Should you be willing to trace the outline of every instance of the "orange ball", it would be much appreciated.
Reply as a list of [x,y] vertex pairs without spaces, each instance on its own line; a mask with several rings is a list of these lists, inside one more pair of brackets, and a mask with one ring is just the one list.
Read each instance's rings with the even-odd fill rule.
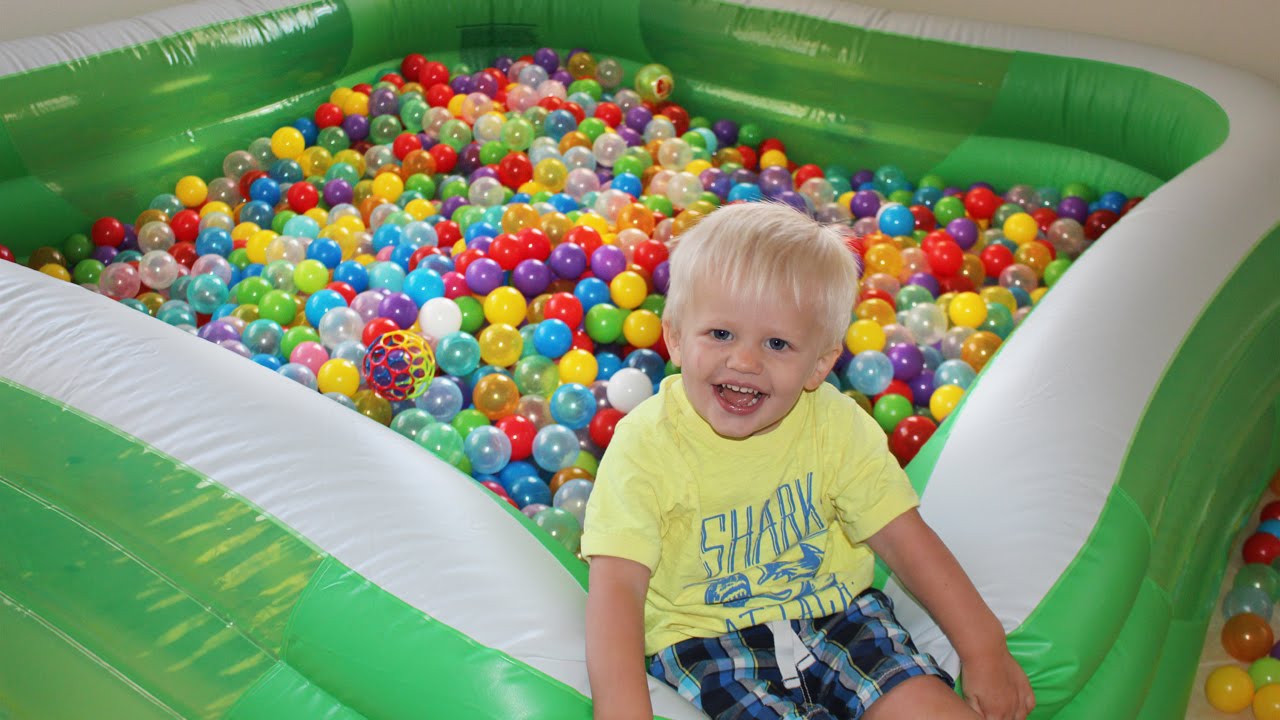
[[1001,340],[998,335],[985,331],[979,331],[972,334],[963,342],[961,350],[961,359],[968,363],[977,373],[982,370],[1001,345]]
[[1267,655],[1274,643],[1274,637],[1271,627],[1265,619],[1253,613],[1241,613],[1229,618],[1222,629],[1221,638],[1224,649],[1234,658],[1243,662],[1251,662]]
[[477,382],[473,392],[473,400],[475,408],[491,420],[497,420],[515,413],[520,400],[520,393],[516,383],[512,378],[500,373],[492,373],[483,377]]
[[553,496],[563,484],[571,480],[580,479],[595,480],[590,472],[583,468],[576,466],[571,466],[556,472],[548,483]]

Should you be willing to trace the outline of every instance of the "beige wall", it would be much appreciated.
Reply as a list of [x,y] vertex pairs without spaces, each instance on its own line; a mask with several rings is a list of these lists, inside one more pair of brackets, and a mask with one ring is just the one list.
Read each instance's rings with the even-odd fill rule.
[[[1172,0],[1165,2],[1146,0],[991,0],[961,3],[945,0],[862,0],[862,4],[895,10],[936,14],[1020,25],[1092,33],[1186,52],[1245,69],[1280,84],[1280,0]],[[53,0],[54,11],[41,2],[5,2],[5,22],[0,24],[0,40],[43,34],[132,16],[181,3],[171,0]]]

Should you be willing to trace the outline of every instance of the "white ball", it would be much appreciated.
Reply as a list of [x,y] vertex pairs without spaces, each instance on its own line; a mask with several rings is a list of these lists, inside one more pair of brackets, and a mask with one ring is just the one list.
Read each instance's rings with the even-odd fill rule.
[[461,330],[462,314],[458,305],[450,299],[441,297],[428,300],[421,308],[418,320],[419,326],[424,334],[429,337],[437,340],[449,334]]
[[606,392],[606,396],[611,406],[624,413],[628,413],[646,399],[654,394],[653,384],[648,375],[641,370],[634,368],[624,368],[619,370],[609,379]]

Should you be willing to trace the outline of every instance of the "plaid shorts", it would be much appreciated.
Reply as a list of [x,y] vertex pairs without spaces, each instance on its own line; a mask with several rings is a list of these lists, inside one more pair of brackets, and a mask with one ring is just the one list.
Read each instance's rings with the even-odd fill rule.
[[768,625],[758,625],[717,637],[688,639],[662,650],[650,659],[648,673],[670,685],[715,720],[792,720],[800,718],[859,718],[874,701],[910,677],[934,675],[953,686],[953,680],[930,655],[920,652],[893,614],[892,601],[878,590],[871,589],[860,594],[845,612],[818,619],[791,621],[791,627],[813,657],[799,672],[799,687],[787,689],[775,655],[775,638]]

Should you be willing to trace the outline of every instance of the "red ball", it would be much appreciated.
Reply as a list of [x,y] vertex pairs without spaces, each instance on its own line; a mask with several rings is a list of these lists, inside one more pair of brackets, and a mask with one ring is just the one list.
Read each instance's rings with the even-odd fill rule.
[[896,301],[893,295],[882,289],[876,288],[867,288],[860,293],[858,300],[860,302],[871,299],[880,299],[888,303],[891,307],[896,309]]
[[939,278],[940,289],[945,293],[950,292],[955,293],[975,291],[975,287],[972,281],[967,277],[958,274],[949,277]]
[[402,89],[406,82],[405,78],[398,73],[385,73],[378,79],[381,81],[390,83],[396,86],[397,89]]
[[513,235],[509,233],[501,233],[493,238],[486,253],[488,257],[496,262],[506,271],[512,271],[522,260],[527,259],[522,243]]
[[267,172],[260,170],[251,170],[243,174],[238,184],[238,190],[242,198],[249,199],[251,196],[250,189],[254,181],[269,176]]
[[597,105],[593,116],[603,121],[608,127],[615,128],[623,121],[623,114],[620,108],[616,104],[609,102],[602,102]]
[[167,251],[182,265],[190,269],[199,256],[192,241],[178,241]]
[[450,220],[438,222],[434,227],[437,233],[438,243],[438,247],[445,248],[450,248],[462,238],[462,233],[457,223]]
[[767,138],[760,144],[759,149],[760,153],[762,154],[771,150],[777,150],[785,154],[786,150],[785,144],[780,140],[776,138]]
[[418,74],[418,83],[424,87],[429,88],[437,84],[449,82],[449,70],[444,64],[434,61],[427,61],[421,68]]
[[532,179],[533,173],[533,167],[526,154],[519,152],[510,152],[498,163],[497,170],[498,178],[505,186],[514,190]]
[[910,386],[904,380],[894,379],[884,391],[874,396],[872,399],[873,406],[881,398],[887,395],[894,394],[902,396],[911,401],[913,398],[913,392]]
[[552,250],[550,240],[540,228],[524,228],[516,233],[516,239],[520,243],[524,257],[546,262]]
[[442,83],[438,83],[428,88],[426,92],[425,99],[430,107],[446,107],[449,103],[455,94],[449,85]]
[[669,253],[666,245],[660,241],[650,239],[640,243],[635,247],[633,255],[635,263],[643,268],[651,275],[658,264],[668,259]]
[[184,209],[174,214],[169,223],[177,241],[184,242],[195,242],[200,230],[200,218],[198,213],[191,209]]
[[476,249],[468,249],[454,256],[454,264],[455,270],[459,275],[464,275],[468,266],[473,262],[485,256],[485,254]]
[[123,242],[125,235],[125,227],[120,221],[113,217],[104,217],[96,220],[91,229],[91,237],[96,246],[104,246],[117,247]]
[[1095,240],[1119,220],[1119,215],[1113,211],[1107,210],[1097,210],[1088,216],[1084,225],[1084,235],[1091,240]]
[[919,415],[911,415],[900,421],[894,429],[889,438],[889,448],[902,465],[906,465],[914,458],[920,449],[936,431],[937,425],[934,421]]
[[562,241],[578,245],[584,251],[588,258],[592,256],[596,250],[600,248],[603,244],[601,237],[595,229],[585,225],[581,225],[573,228],[566,232]]
[[396,158],[402,161],[411,151],[422,149],[422,140],[415,134],[406,132],[397,136],[393,143],[393,152]]
[[668,101],[661,104],[658,109],[660,113],[669,119],[674,126],[677,136],[681,136],[688,132],[690,123],[690,118],[689,114],[682,106]]
[[590,337],[584,329],[580,328],[574,331],[573,338],[571,345],[572,349],[580,349],[594,354],[595,350],[595,342]]
[[400,67],[401,74],[406,78],[419,78],[423,68],[428,62],[427,58],[421,54],[415,53],[409,53],[402,61]]
[[928,232],[934,230],[937,222],[932,211],[927,206],[921,205],[912,205],[908,208],[914,219],[914,229]]
[[501,497],[506,498],[509,496],[508,495],[500,483],[492,480],[486,480],[479,483]]
[[286,199],[291,210],[298,214],[302,214],[313,208],[317,207],[320,198],[319,193],[312,184],[305,182],[295,182],[291,184],[286,194]]
[[560,108],[567,111],[574,116],[575,120],[580,124],[585,118],[585,112],[583,108],[576,103],[569,101],[564,101]]
[[348,305],[354,300],[357,294],[353,287],[345,282],[337,281],[332,281],[325,288],[335,291],[345,299]]
[[453,170],[457,163],[457,152],[451,147],[443,143],[438,143],[428,150],[428,151],[436,162],[436,171],[439,173],[447,173]]
[[427,246],[420,247],[410,256],[408,270],[414,271],[427,256],[441,253],[437,247]]
[[598,411],[591,420],[588,427],[589,434],[593,442],[601,448],[607,448],[615,432],[617,423],[624,417],[624,413],[614,408],[609,407]]
[[441,276],[445,286],[445,297],[449,299],[457,299],[457,298],[470,295],[470,290],[466,283],[465,278],[461,273],[454,271],[448,271]]
[[739,145],[737,148],[742,158],[743,167],[749,170],[754,170],[758,162],[758,156],[754,149],[746,145]]
[[993,278],[999,277],[1000,273],[1015,261],[1014,255],[1008,248],[998,244],[986,246],[981,252],[979,258],[983,264],[986,276]]
[[510,440],[512,449],[511,454],[511,460],[520,460],[529,457],[532,452],[532,444],[537,432],[537,427],[528,419],[519,415],[512,415],[499,419],[495,424]]
[[366,346],[370,346],[379,338],[386,333],[401,329],[394,321],[388,318],[377,317],[367,322],[363,330],[362,337],[362,341]]
[[1129,199],[1122,207],[1120,214],[1122,217],[1127,214],[1130,210],[1141,202],[1144,198],[1142,196],[1138,196]]
[[990,219],[1003,202],[1001,198],[990,189],[983,187],[977,187],[966,193],[963,200],[967,212],[973,219]]
[[794,175],[793,184],[796,188],[800,188],[807,181],[814,178],[823,178],[824,174],[821,168],[814,164],[805,164],[798,167]]
[[352,86],[352,90],[366,95],[370,95],[373,91],[373,87],[368,83],[359,83]]
[[327,102],[318,106],[314,114],[315,123],[319,129],[323,129],[340,125],[344,119],[344,113],[338,105]]
[[12,262],[16,262],[15,256],[11,249],[4,245],[0,245],[0,260]]
[[1058,217],[1056,212],[1049,208],[1042,207],[1034,210],[1030,213],[1032,217],[1036,222],[1041,232],[1047,233],[1049,227]]
[[584,314],[581,302],[576,296],[566,292],[553,293],[547,300],[544,306],[544,318],[549,319],[558,319],[564,322],[571,328],[577,328],[581,325]]
[[1254,563],[1269,564],[1280,555],[1280,537],[1265,532],[1257,532],[1247,538],[1243,546],[1242,552],[1245,563]]
[[1268,502],[1261,510],[1259,521],[1264,521],[1270,519],[1280,519],[1280,500]]
[[954,276],[962,268],[964,253],[957,243],[951,240],[940,240],[932,244],[926,251],[932,273],[939,278]]

